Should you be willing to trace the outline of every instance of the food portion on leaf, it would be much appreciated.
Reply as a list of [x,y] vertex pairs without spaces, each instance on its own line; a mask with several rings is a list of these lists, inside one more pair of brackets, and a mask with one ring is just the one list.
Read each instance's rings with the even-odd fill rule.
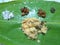
[[21,8],[22,17],[23,16],[24,16],[28,14],[29,13],[29,9],[26,7],[25,7]]
[[22,30],[25,35],[27,35],[28,38],[33,39],[37,39],[38,38],[38,34],[40,34],[44,33],[44,35],[47,31],[46,23],[39,20],[35,18],[28,18],[22,21]]
[[39,14],[37,15],[43,18],[47,17],[46,16],[46,12],[41,9],[39,9],[37,14]]
[[53,6],[50,10],[51,13],[55,13],[55,8]]
[[14,16],[13,12],[8,11],[10,10],[6,10],[2,12],[3,19],[4,19],[8,20],[14,17]]

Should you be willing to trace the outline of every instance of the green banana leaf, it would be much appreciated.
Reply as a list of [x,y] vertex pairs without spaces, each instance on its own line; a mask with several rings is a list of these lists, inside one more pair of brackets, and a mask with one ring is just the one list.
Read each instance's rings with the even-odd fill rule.
[[[1,3],[0,6],[0,45],[60,45],[60,3],[54,2],[40,1],[38,0],[34,1],[36,0],[32,1],[33,0],[27,1],[29,0],[25,1],[26,0],[22,1],[16,1],[5,3]],[[47,24],[48,30],[46,34],[47,35],[39,35],[38,39],[39,38],[40,39],[40,43],[36,43],[38,42],[35,40],[28,40],[26,36],[25,36],[20,28],[21,27],[21,23],[22,19],[20,9],[25,6],[27,6],[32,9],[30,10],[34,9],[33,8],[37,10],[38,9],[40,8],[44,10],[45,12],[46,10],[46,18],[43,20],[47,21]],[[10,11],[13,11],[14,14],[14,18],[13,18],[9,20],[4,20],[2,16],[2,13],[5,9],[6,11],[6,9]],[[51,13],[50,11],[51,7],[54,7],[56,9],[55,13]],[[24,2],[27,2],[27,4],[24,4]],[[37,12],[37,11],[36,10],[36,12]],[[35,15],[35,17],[36,17],[36,16]],[[38,17],[37,16],[37,18],[38,18]]]

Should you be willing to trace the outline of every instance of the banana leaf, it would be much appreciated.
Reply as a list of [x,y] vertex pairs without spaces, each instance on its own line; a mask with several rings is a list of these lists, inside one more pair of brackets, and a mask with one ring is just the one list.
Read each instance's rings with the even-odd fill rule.
[[[36,0],[32,1],[32,0],[27,1],[29,0],[24,1],[26,0],[22,1],[14,1],[5,3],[1,3],[0,6],[0,45],[60,45],[60,3],[54,2],[42,1]],[[39,35],[38,38],[40,39],[40,43],[36,43],[38,42],[35,40],[28,40],[26,36],[25,36],[20,28],[21,28],[21,24],[22,18],[20,10],[23,6],[24,8],[24,6],[28,6],[32,11],[32,9],[36,9],[36,11],[37,13],[37,9],[41,8],[42,9],[45,11],[46,11],[46,18],[43,19],[47,22],[47,24],[48,30],[46,34],[47,35]],[[14,15],[14,18],[13,18],[9,20],[4,20],[2,14],[3,11],[6,10],[6,9],[10,11],[13,11]],[[51,7],[54,7],[55,9],[55,13],[51,13],[50,11]],[[34,16],[38,18],[40,17]],[[28,4],[25,4],[26,3]],[[23,16],[23,18],[24,18],[24,17]]]

